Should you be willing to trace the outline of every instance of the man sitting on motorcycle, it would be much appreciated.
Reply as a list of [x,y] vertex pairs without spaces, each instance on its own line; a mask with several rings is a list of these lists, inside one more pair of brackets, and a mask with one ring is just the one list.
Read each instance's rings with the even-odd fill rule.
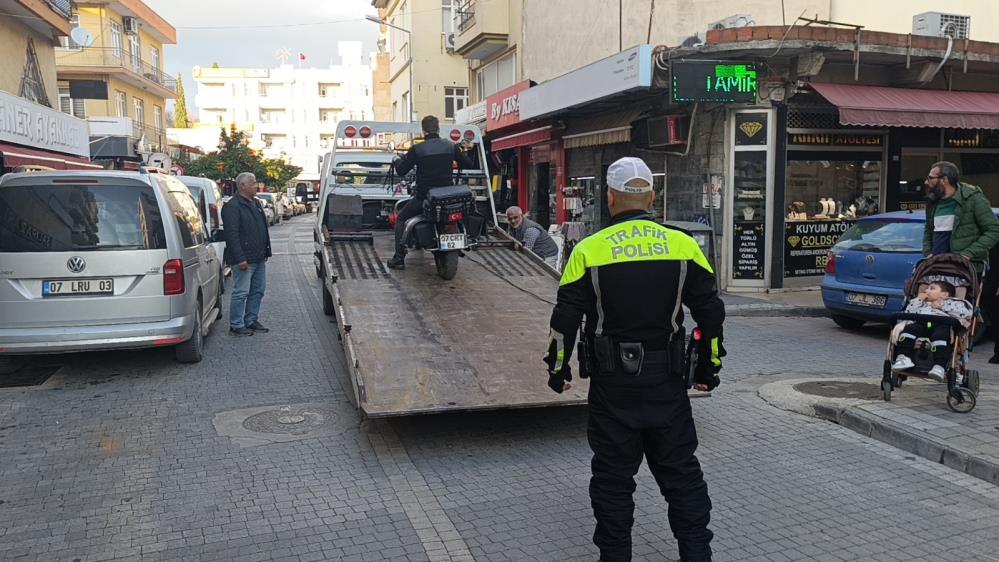
[[412,146],[404,156],[392,162],[396,172],[402,177],[416,167],[416,184],[413,196],[400,210],[396,218],[395,231],[395,253],[386,265],[393,269],[404,269],[404,260],[407,253],[403,236],[406,221],[422,213],[422,205],[430,189],[453,185],[453,162],[457,161],[462,169],[473,168],[474,164],[465,151],[472,143],[457,145],[439,136],[439,121],[435,116],[427,115],[421,122],[424,138],[423,142]]

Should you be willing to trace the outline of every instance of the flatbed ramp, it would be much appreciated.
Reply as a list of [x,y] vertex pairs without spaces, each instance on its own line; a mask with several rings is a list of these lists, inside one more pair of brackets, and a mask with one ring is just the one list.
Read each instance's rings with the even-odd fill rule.
[[557,279],[530,257],[500,243],[465,252],[455,279],[446,282],[437,276],[432,254],[420,251],[409,252],[405,271],[389,270],[384,263],[392,254],[392,232],[339,236],[326,246],[336,277],[332,293],[338,325],[350,367],[358,407],[369,417],[452,411],[535,407],[585,403],[587,383],[574,378],[572,389],[560,395],[549,390],[542,357],[547,346],[548,322],[557,291]]

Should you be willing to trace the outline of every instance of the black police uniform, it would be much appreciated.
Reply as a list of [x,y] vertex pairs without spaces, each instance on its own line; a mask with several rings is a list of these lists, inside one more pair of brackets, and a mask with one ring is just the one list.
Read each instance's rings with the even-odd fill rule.
[[590,375],[588,439],[594,453],[589,491],[597,524],[593,539],[601,552],[601,561],[631,560],[634,479],[644,455],[668,505],[668,517],[683,560],[710,560],[712,532],[708,528],[711,504],[695,450],[698,444],[683,372],[683,303],[704,333],[704,363],[694,380],[715,387],[723,349],[721,341],[724,310],[712,269],[694,239],[681,231],[659,225],[646,213],[635,211],[615,215],[610,226],[582,240],[574,249],[563,274],[551,322],[551,338],[548,356],[550,386],[559,393],[570,376],[568,364],[584,314],[587,320],[583,338],[586,350],[579,358],[582,376]]
[[423,142],[410,148],[404,156],[394,164],[397,174],[404,176],[416,166],[416,189],[413,197],[400,209],[395,227],[395,255],[392,260],[403,258],[407,252],[402,238],[407,220],[422,213],[422,203],[431,188],[453,185],[453,173],[452,163],[457,161],[462,168],[471,168],[475,165],[458,145],[440,137],[435,133],[425,133]]

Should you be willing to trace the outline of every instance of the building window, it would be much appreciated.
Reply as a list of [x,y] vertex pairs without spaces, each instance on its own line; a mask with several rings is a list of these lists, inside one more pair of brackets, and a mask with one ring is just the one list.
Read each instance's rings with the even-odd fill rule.
[[455,0],[442,0],[442,32],[446,35],[454,33],[454,4]]
[[123,32],[121,24],[115,21],[111,21],[110,23],[112,55],[116,58],[121,59],[123,58],[123,50],[122,52],[123,44]]
[[320,121],[324,123],[335,122],[339,121],[339,112],[335,110],[320,109]]
[[515,84],[517,80],[516,73],[516,53],[512,52],[485,66],[477,72],[478,99],[482,100],[491,95]]
[[333,97],[337,95],[341,85],[340,83],[319,83],[318,87],[319,95],[321,98]]
[[398,102],[393,101],[392,104],[392,112],[393,120],[396,121],[400,121],[400,118],[398,108]]
[[412,115],[406,115],[406,112],[411,112],[411,108],[409,98],[409,92],[402,93],[401,104],[401,109],[400,109],[403,118],[402,121],[408,122],[412,121],[413,117]]
[[85,100],[79,99],[72,99],[70,96],[70,91],[68,87],[59,87],[59,99],[60,105],[59,107],[62,112],[82,119],[86,118],[85,105]]
[[158,77],[160,70],[160,54],[159,49],[155,47],[151,47],[151,65],[153,70]]
[[133,98],[133,118],[137,125],[145,125],[144,112],[144,101],[139,98]]
[[408,42],[412,35],[396,28],[397,27],[411,32],[411,21],[408,2],[404,1],[395,15],[392,22],[395,27],[390,28],[390,40],[393,47],[404,60],[409,60],[409,54],[411,47]]
[[141,73],[142,68],[141,57],[141,47],[139,37],[137,34],[129,34],[129,49],[132,69],[136,72]]
[[162,109],[158,106],[154,106],[153,111],[153,126],[158,130],[163,130]]
[[460,110],[466,106],[468,101],[467,88],[445,87],[445,118],[454,119],[458,110]]
[[125,93],[120,91],[116,91],[117,117],[128,117],[127,101],[127,97]]

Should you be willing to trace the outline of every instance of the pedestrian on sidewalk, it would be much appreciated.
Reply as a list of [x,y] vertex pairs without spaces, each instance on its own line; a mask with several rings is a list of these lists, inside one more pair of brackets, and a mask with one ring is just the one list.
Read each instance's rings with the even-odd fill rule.
[[542,258],[546,263],[554,268],[559,269],[557,261],[558,251],[558,246],[545,229],[539,224],[525,217],[521,208],[517,206],[512,206],[507,209],[506,214],[510,228],[509,232],[518,244]]
[[959,170],[953,163],[942,161],[933,164],[926,180],[926,196],[929,201],[926,207],[926,220],[924,229],[923,252],[925,256],[952,253],[963,255],[971,260],[980,274],[988,261],[990,251],[999,241],[999,221],[993,212],[990,203],[979,187],[959,181]]
[[647,213],[654,199],[652,172],[641,159],[628,157],[614,162],[607,171],[607,202],[612,217],[610,226],[580,241],[572,251],[562,276],[552,317],[547,361],[549,387],[561,394],[572,380],[569,363],[581,323],[586,316],[579,360],[581,377],[590,376],[588,438],[593,453],[589,491],[596,522],[593,538],[603,562],[631,561],[635,477],[644,457],[668,505],[668,520],[677,543],[681,562],[702,562],[711,560],[710,498],[695,452],[698,442],[685,380],[684,304],[702,331],[694,380],[697,390],[711,390],[720,383],[724,305],[718,295],[715,276],[696,241],[686,233],[660,225]]
[[258,332],[264,333],[270,331],[257,320],[266,285],[266,261],[272,255],[267,220],[260,203],[255,196],[257,189],[257,181],[253,173],[245,172],[238,175],[235,182],[236,194],[222,209],[222,216],[226,241],[225,262],[232,267],[234,279],[231,294],[229,316],[229,334],[236,336],[251,336]]

